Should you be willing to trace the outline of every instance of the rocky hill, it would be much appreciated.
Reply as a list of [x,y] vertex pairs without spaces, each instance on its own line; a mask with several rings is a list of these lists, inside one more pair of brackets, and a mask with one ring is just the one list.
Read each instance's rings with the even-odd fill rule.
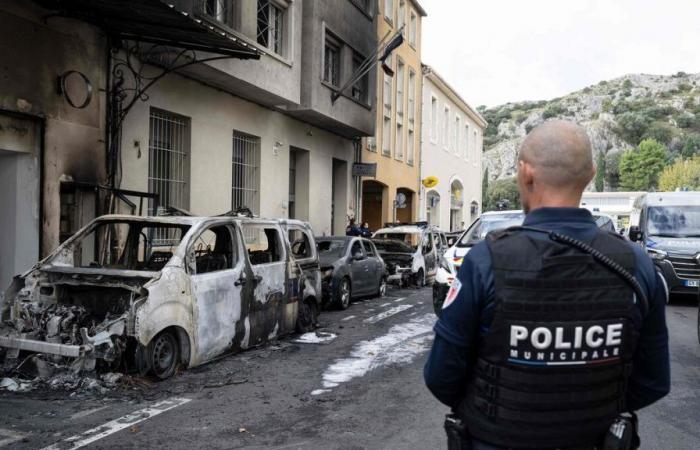
[[679,155],[690,156],[700,153],[700,74],[688,74],[681,72],[671,76],[636,74],[601,82],[565,96],[548,101],[510,103],[492,108],[479,108],[489,124],[484,137],[484,169],[488,171],[489,182],[515,176],[517,151],[525,135],[534,127],[546,120],[556,118],[576,121],[587,128],[593,146],[594,158],[600,162],[605,161],[605,190],[615,190],[617,186],[619,158],[624,151],[636,147],[641,139],[652,138],[666,145],[670,160]]

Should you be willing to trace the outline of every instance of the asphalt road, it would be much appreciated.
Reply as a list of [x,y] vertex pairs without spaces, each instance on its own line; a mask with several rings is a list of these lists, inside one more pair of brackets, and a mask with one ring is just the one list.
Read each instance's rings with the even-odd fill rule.
[[[433,317],[429,290],[390,290],[388,297],[355,303],[347,311],[323,313],[321,335],[304,336],[308,343],[299,342],[300,336],[288,337],[270,346],[226,357],[205,366],[188,370],[168,381],[155,383],[137,379],[104,394],[89,392],[36,391],[22,394],[0,393],[0,448],[34,449],[47,447],[66,450],[83,444],[89,448],[256,449],[428,449],[446,447],[441,423],[445,410],[426,390],[422,381],[422,369],[432,338]],[[700,349],[696,334],[697,308],[693,302],[674,304],[667,309],[672,351],[673,391],[667,398],[641,413],[642,442],[645,449],[700,449],[700,429],[697,418],[700,411]]]

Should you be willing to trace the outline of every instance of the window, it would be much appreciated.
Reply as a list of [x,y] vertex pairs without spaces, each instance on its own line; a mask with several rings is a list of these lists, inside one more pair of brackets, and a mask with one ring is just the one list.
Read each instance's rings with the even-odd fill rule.
[[359,254],[361,256],[363,256],[363,252],[362,247],[359,241],[355,241],[352,245],[351,250],[351,256],[354,257]]
[[465,124],[464,137],[463,147],[464,146],[463,152],[464,150],[463,156],[468,162],[469,158],[469,149],[470,129],[469,124]]
[[460,118],[461,117],[457,116],[456,115],[455,122],[453,141],[453,151],[455,154],[459,154],[459,149],[461,144],[459,139],[460,129],[461,129]]
[[449,145],[450,133],[449,135],[450,128],[449,124],[450,122],[449,118],[450,112],[449,107],[445,106],[443,114],[443,127],[441,139],[445,150],[449,150]]
[[403,139],[403,125],[397,121],[396,128],[396,145],[395,158],[398,160],[403,160],[404,156],[403,147],[404,144]]
[[260,138],[255,136],[248,135],[234,130],[233,135],[232,176],[232,211],[245,206],[255,213],[259,212],[260,160]]
[[[383,88],[384,108],[385,112],[387,110],[390,112],[392,108],[392,98],[393,94],[392,87],[392,77],[385,73],[383,75],[384,79]],[[386,60],[387,66],[393,69],[393,59],[391,55]]]
[[414,163],[415,142],[414,131],[409,123],[407,143],[408,147],[407,154],[407,163],[412,166]]
[[194,256],[195,273],[200,274],[225,270],[233,268],[235,264],[235,255],[232,235],[230,227],[225,225],[210,228],[202,232],[199,236],[193,243],[190,250]]
[[[158,194],[158,206],[163,208],[171,206],[189,211],[189,164],[190,138],[189,119],[166,111],[151,109],[149,123],[149,161],[148,176],[149,192]],[[149,211],[150,215],[157,215],[158,211],[154,210],[155,205],[151,200]],[[157,238],[165,238],[164,235]]]
[[472,151],[472,160],[474,164],[476,164],[477,150],[477,132],[475,129],[473,132]]
[[206,16],[232,28],[234,27],[234,21],[233,0],[202,0],[201,5],[202,11]]
[[245,240],[245,244],[251,265],[256,265],[267,264],[282,261],[284,256],[283,248],[277,228],[253,223],[243,223],[241,226]]
[[413,11],[411,11],[410,16],[409,28],[408,33],[409,43],[412,47],[416,48],[417,36],[417,14]]
[[405,17],[406,13],[405,6],[405,0],[400,0],[399,3],[397,22],[397,28],[399,29],[405,25]]
[[409,68],[408,83],[408,119],[412,124],[415,119],[415,72]]
[[438,122],[438,101],[436,97],[431,97],[431,139],[433,143],[438,143],[438,129],[439,131]]
[[[368,74],[364,74],[352,87],[352,98],[362,103],[368,103],[367,97],[368,95],[368,85],[369,81]],[[362,65],[366,58],[362,55],[356,52],[353,55],[353,73],[355,73]]]
[[389,21],[389,22],[393,22],[394,12],[394,5],[393,0],[384,0],[384,13],[385,19]]
[[387,156],[391,154],[391,118],[387,115],[386,110],[383,117],[382,140],[382,154]]
[[374,248],[374,246],[371,241],[365,240],[363,240],[362,243],[367,257],[374,257],[376,256],[376,252]]
[[279,55],[284,55],[284,34],[285,10],[277,3],[271,0],[258,0],[257,21],[257,43]]
[[397,65],[396,80],[397,84],[396,91],[396,105],[397,115],[403,115],[404,109],[404,83],[405,67],[404,62],[397,58]]
[[300,229],[290,229],[288,234],[292,255],[297,259],[303,259],[313,257],[313,251],[311,245],[311,240],[308,234]]
[[340,85],[340,44],[333,36],[326,32],[324,51],[324,61],[323,80],[337,87]]

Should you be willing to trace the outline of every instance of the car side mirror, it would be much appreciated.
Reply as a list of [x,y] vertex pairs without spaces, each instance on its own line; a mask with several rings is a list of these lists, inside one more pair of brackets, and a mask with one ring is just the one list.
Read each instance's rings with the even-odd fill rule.
[[631,226],[629,229],[629,237],[630,241],[635,242],[641,242],[644,238],[644,234],[641,230],[639,226]]

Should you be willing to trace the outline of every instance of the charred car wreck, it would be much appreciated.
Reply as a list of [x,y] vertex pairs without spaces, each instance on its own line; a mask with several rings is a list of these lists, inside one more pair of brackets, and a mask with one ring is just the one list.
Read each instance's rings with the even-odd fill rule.
[[40,353],[54,362],[68,363],[76,370],[132,371],[147,372],[164,379],[174,374],[178,366],[198,366],[225,352],[245,349],[300,329],[308,329],[315,322],[321,295],[316,293],[316,282],[306,283],[303,270],[293,256],[285,222],[242,217],[141,217],[112,215],[96,219],[65,242],[26,273],[15,278],[0,304],[0,358],[4,358],[6,367],[28,353]]

